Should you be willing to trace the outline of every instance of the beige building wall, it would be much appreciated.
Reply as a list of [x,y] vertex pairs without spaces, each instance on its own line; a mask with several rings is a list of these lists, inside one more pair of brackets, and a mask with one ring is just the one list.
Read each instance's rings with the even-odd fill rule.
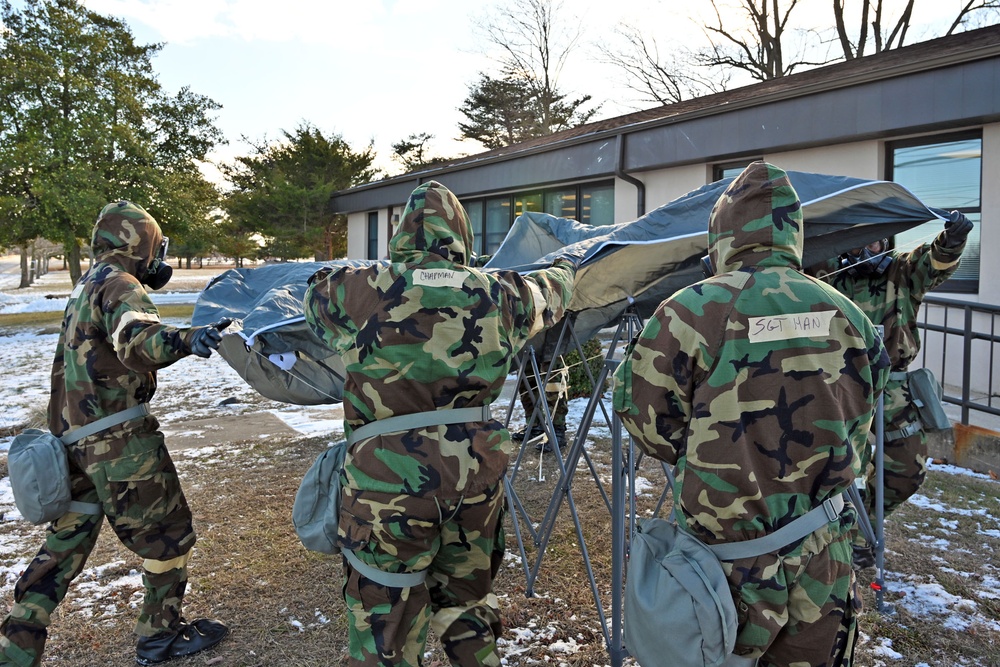
[[646,212],[652,211],[689,192],[705,185],[711,181],[711,173],[706,173],[705,164],[694,164],[650,172],[645,179],[647,185],[646,192]]
[[[645,212],[647,213],[711,181],[711,169],[701,163],[632,175],[645,184]],[[637,189],[635,185],[620,179],[615,180],[615,223],[629,222],[637,219]]]
[[982,187],[982,221],[980,227],[981,257],[980,266],[980,292],[978,301],[984,303],[1000,304],[1000,292],[995,288],[1000,282],[1000,262],[995,261],[999,253],[994,253],[988,249],[1000,249],[1000,122],[983,126]]
[[803,150],[769,154],[762,156],[766,161],[788,171],[800,171],[872,179],[884,179],[884,146],[882,142],[875,140],[820,147]]
[[367,235],[367,212],[360,213],[349,213],[347,229],[348,236],[347,243],[347,257],[356,259],[367,257],[366,249]]
[[[884,146],[882,142],[873,140],[765,155],[764,159],[786,170],[822,173],[874,179],[884,178]],[[713,164],[694,164],[633,175],[644,183],[646,188],[646,213],[712,181]],[[615,222],[626,222],[636,219],[636,187],[632,184],[616,178],[615,203]]]
[[[364,212],[348,214],[348,235],[347,258],[358,259],[367,258],[367,223],[369,210]],[[401,215],[403,206],[397,206],[389,209],[383,208],[378,210],[378,257],[383,258],[388,254],[388,242],[394,231],[393,225],[390,221],[392,216]]]

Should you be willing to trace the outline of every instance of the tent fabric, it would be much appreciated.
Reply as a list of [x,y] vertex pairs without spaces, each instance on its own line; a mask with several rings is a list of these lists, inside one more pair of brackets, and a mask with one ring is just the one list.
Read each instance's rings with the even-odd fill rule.
[[224,272],[211,281],[198,297],[192,318],[193,325],[207,324],[230,317],[235,321],[225,330],[218,352],[250,386],[269,399],[300,405],[330,404],[342,401],[346,370],[340,356],[319,340],[306,325],[303,313],[303,300],[309,279],[319,268],[368,265],[372,261],[356,260],[342,260],[333,262],[278,263],[256,268],[237,268]]
[[[703,278],[700,260],[707,252],[708,219],[715,202],[733,179],[722,179],[681,196],[634,221],[597,227],[534,211],[521,214],[485,268],[528,272],[549,266],[556,257],[568,252],[582,259],[576,278],[572,303],[575,332],[582,342],[616,321],[630,306],[647,319],[665,297]],[[309,277],[321,267],[365,266],[380,260],[339,260],[330,262],[285,263],[229,270],[212,281],[198,298],[192,319],[194,325],[207,324],[228,316],[236,321],[223,338],[219,353],[257,391],[270,399],[302,405],[341,402],[345,369],[338,355],[321,343],[304,324],[302,302]],[[809,266],[884,237],[890,237],[926,221],[948,217],[943,211],[929,208],[897,183],[792,171],[788,174],[802,201],[805,222],[804,265]]]

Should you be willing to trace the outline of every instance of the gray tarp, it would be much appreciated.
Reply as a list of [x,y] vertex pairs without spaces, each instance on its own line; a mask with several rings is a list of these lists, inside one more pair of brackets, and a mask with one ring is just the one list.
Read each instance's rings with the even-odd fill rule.
[[[525,272],[547,266],[567,247],[585,258],[577,275],[571,310],[576,313],[575,331],[582,341],[614,322],[632,304],[645,319],[661,301],[676,290],[702,279],[700,260],[707,252],[707,226],[711,208],[732,179],[724,179],[697,189],[633,221],[610,226],[594,227],[551,215],[529,212],[520,216],[485,269],[514,269]],[[213,280],[199,296],[192,319],[194,325],[207,324],[226,316],[238,320],[223,338],[220,354],[255,390],[271,399],[302,405],[339,402],[342,398],[344,368],[340,358],[315,338],[303,321],[301,304],[309,277],[322,266],[370,266],[374,260],[341,260],[330,262],[272,264],[253,269],[232,269]],[[789,176],[802,201],[805,220],[805,266],[811,265],[883,237],[888,237],[932,219],[945,217],[942,211],[930,209],[896,183],[790,171]]]

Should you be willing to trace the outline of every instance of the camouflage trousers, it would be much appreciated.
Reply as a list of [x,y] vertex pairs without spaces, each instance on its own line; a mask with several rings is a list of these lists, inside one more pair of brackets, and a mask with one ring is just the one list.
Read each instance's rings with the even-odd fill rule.
[[[552,372],[548,382],[544,388],[545,399],[552,418],[553,425],[557,430],[565,428],[568,411],[568,370],[560,357],[551,362]],[[532,371],[530,364],[526,364],[524,379],[527,385],[521,384],[519,391],[519,398],[523,409],[526,422],[530,420],[535,407],[535,397],[538,393],[538,380]],[[544,426],[544,416],[540,408],[532,423],[535,428]],[[545,369],[543,365],[540,369],[541,379],[545,378]]]
[[451,500],[345,489],[340,520],[340,544],[353,550],[363,562],[388,572],[409,572],[427,570],[426,584],[408,588],[385,587],[359,574],[345,561],[344,599],[349,613],[349,666],[354,667],[417,667],[421,665],[429,628],[433,628],[453,665],[465,667],[499,667],[501,663],[496,641],[502,630],[498,601],[492,592],[493,580],[503,560],[504,547],[503,516],[504,494],[502,481],[478,495]]
[[[926,476],[928,455],[926,434],[921,430],[909,436],[885,441],[883,458],[884,464],[883,486],[884,494],[884,514],[887,516],[916,492],[922,484]],[[875,472],[874,462],[869,465],[866,477],[866,505],[872,521],[875,517]],[[915,422],[917,418],[916,411],[911,409],[885,426],[885,432],[891,432]]]
[[807,537],[787,555],[770,554],[723,563],[736,602],[739,625],[734,654],[748,658],[759,658],[758,667],[848,667],[852,664],[857,632],[857,617],[862,608],[852,564],[851,536],[855,515],[853,510],[846,510],[838,523],[830,524]]
[[136,629],[137,635],[146,636],[175,627],[181,621],[180,610],[187,582],[187,559],[195,540],[191,514],[181,489],[178,477],[160,433],[124,433],[119,430],[120,438],[88,438],[70,446],[72,496],[77,501],[102,504],[104,515],[69,513],[50,524],[44,544],[15,584],[12,608],[0,626],[0,649],[3,659],[21,667],[32,667],[40,663],[52,612],[65,597],[71,582],[83,569],[95,545],[106,516],[110,525],[125,546],[143,558],[143,579],[145,594]]

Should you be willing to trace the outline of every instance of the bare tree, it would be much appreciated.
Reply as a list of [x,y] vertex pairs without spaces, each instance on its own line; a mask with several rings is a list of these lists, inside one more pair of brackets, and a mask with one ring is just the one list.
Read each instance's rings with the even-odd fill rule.
[[888,9],[884,0],[862,0],[858,31],[856,40],[851,40],[851,32],[848,28],[844,13],[846,0],[832,0],[832,4],[837,34],[845,60],[849,60],[868,55],[869,35],[874,43],[874,47],[871,53],[878,53],[903,46],[911,22],[915,0],[908,0],[899,16],[894,21],[887,16]]
[[[683,98],[726,89],[738,71],[760,81],[781,77],[800,69],[827,64],[842,58],[848,60],[899,48],[905,44],[912,24],[915,0],[830,0],[835,27],[819,37],[816,30],[797,29],[790,20],[801,0],[709,0],[715,18],[701,26],[711,46],[693,54],[681,48],[662,53],[654,40],[637,27],[623,28],[617,31],[625,48],[598,47],[605,61],[624,72],[627,86],[645,95],[645,100],[665,104],[679,101]],[[1000,0],[964,0],[945,35],[1000,22]],[[830,58],[825,51],[832,42],[839,42],[839,54]],[[824,45],[824,53],[816,50],[817,45]]]
[[[507,4],[497,6],[476,23],[475,27],[487,43],[500,53],[500,69],[506,78],[516,78],[531,82],[535,89],[532,96],[539,103],[541,133],[549,133],[559,126],[553,108],[567,96],[559,92],[558,82],[569,56],[577,46],[582,36],[582,24],[579,20],[564,22],[560,20],[565,15],[562,0],[508,0]],[[590,100],[589,96],[583,96],[582,101]]]
[[710,0],[716,19],[714,24],[705,25],[705,31],[712,45],[701,52],[696,59],[701,65],[709,67],[728,67],[744,71],[754,79],[762,81],[778,78],[792,73],[798,69],[826,64],[829,60],[807,60],[804,55],[805,48],[798,48],[798,54],[789,59],[786,52],[787,42],[786,32],[789,28],[789,19],[800,0],[740,0],[740,5],[747,21],[734,19],[727,12],[728,22],[724,21],[717,0]]
[[954,33],[960,28],[970,29],[994,24],[1000,19],[1000,0],[968,0],[963,7],[945,34],[950,35]]
[[596,45],[603,61],[623,71],[625,75],[625,86],[640,95],[639,102],[651,102],[665,105],[679,102],[685,99],[725,90],[731,77],[730,71],[721,71],[718,77],[702,77],[694,60],[694,54],[687,49],[679,49],[662,55],[655,38],[645,34],[633,25],[621,24],[614,29],[620,44],[613,45],[603,41]]

